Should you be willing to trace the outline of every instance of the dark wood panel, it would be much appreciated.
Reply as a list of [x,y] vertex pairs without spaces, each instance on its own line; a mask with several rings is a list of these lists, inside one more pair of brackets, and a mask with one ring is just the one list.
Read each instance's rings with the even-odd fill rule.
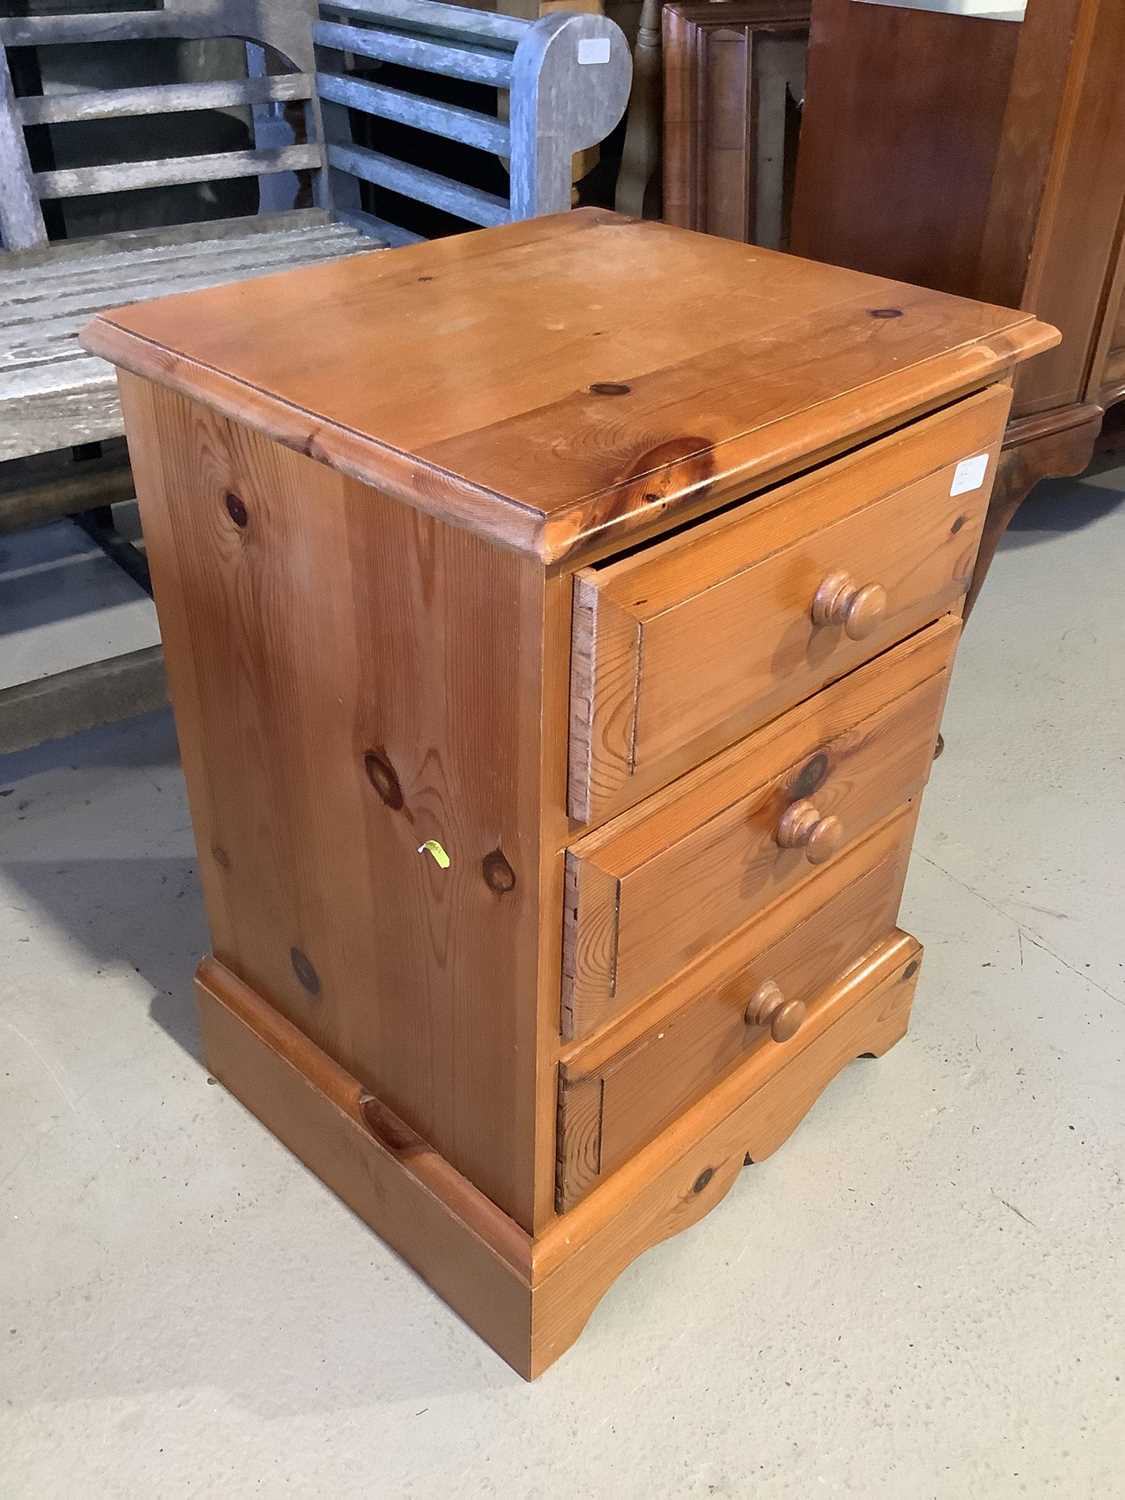
[[803,94],[810,0],[694,0],[666,6],[663,13],[665,90],[663,203],[666,222],[772,248],[786,248],[799,121],[797,102]]
[[1025,19],[1018,28],[1017,49],[1008,90],[1000,143],[986,215],[975,293],[1008,305],[1022,306],[1057,136],[1060,110],[1066,91],[1072,51],[1081,13],[1088,0],[1029,0]]
[[791,247],[798,254],[965,295],[978,294],[976,270],[1020,28],[1012,24],[835,0],[814,0],[805,117],[802,125]]
[[[1117,236],[1125,191],[1125,90],[1122,86],[1122,67],[1125,56],[1125,4],[1120,0],[1083,0],[1070,53],[1066,87],[1060,101],[1057,132],[1021,305],[1052,321],[1065,335],[1062,344],[1016,378],[1015,412],[1021,414],[1098,397],[1090,387],[1103,318],[1107,315],[1107,295],[1116,265]],[[992,295],[984,286],[988,267],[982,266],[979,295]]]

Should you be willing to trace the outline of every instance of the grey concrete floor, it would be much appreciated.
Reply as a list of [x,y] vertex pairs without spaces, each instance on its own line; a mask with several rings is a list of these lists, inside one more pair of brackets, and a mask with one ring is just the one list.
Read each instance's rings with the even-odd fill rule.
[[0,535],[0,690],[160,643],[154,606],[143,590],[70,520],[60,520],[35,529]]
[[1123,1495],[1125,1047],[1125,668],[1125,470],[1039,492],[1008,539],[965,640],[925,808],[903,918],[929,950],[909,1038],[882,1060],[851,1064],[780,1152],[750,1170],[702,1225],[643,1256],[616,1282],[575,1349],[533,1386],[525,1385],[208,1075],[201,1063],[188,979],[206,938],[171,720],[164,714],[0,762],[0,1494],[6,1497],[355,1496],[615,1496],[1110,1497]]

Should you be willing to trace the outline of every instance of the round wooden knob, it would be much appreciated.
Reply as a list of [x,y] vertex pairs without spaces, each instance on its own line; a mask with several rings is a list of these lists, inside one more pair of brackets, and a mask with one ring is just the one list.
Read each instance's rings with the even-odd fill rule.
[[745,1018],[747,1025],[768,1026],[773,1040],[777,1042],[785,1042],[795,1035],[806,1018],[806,1006],[799,1000],[787,1000],[776,982],[767,979],[755,992],[746,1007]]
[[844,829],[841,820],[834,815],[822,816],[810,800],[799,800],[790,805],[780,819],[776,837],[778,845],[783,848],[803,847],[809,862],[815,865],[827,861],[838,851],[844,841]]
[[847,572],[833,572],[824,579],[817,590],[812,605],[812,619],[816,625],[841,625],[850,639],[861,640],[876,630],[884,619],[887,606],[887,591],[879,584],[873,582],[858,586]]

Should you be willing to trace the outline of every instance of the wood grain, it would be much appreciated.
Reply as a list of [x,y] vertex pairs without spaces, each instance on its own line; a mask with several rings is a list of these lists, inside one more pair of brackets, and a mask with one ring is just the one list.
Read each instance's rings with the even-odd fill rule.
[[[815,1014],[819,996],[894,931],[914,820],[909,814],[895,818],[889,851],[885,836],[859,845],[849,863],[850,881],[834,897],[822,898],[816,887],[779,901],[768,922],[751,924],[738,948],[738,963],[728,978],[656,1023],[606,1060],[588,1068],[580,1052],[562,1066],[559,1083],[560,1159],[557,1195],[560,1211],[567,1211],[636,1150],[758,1048],[765,1048],[777,1068],[785,1067],[803,1043],[807,1018]],[[776,984],[784,1001],[801,1003],[808,1011],[791,1040],[778,1045],[765,1027],[746,1024],[746,1006],[757,988],[767,983]],[[772,940],[778,926],[785,926],[788,911],[790,927],[784,937]]]
[[312,92],[313,80],[309,74],[289,73],[225,81],[151,85],[26,97],[18,101],[19,114],[25,126],[95,119],[128,118],[274,101],[308,100]]
[[531,1240],[353,1078],[224,966],[210,959],[199,968],[196,989],[208,1067],[255,1115],[389,1244],[513,1366],[525,1375],[529,1372]]
[[[169,385],[416,506],[550,561],[716,504],[854,443],[857,430],[871,433],[990,381],[1056,337],[1031,318],[656,224],[633,223],[595,209],[448,239],[356,264],[345,262],[262,280],[252,288],[212,290],[100,316],[84,335],[87,347],[161,384]],[[369,378],[394,364],[394,380]],[[254,324],[254,339],[240,337],[246,319]],[[901,317],[871,316],[893,306]]]
[[[745,1159],[774,1149],[848,1057],[890,1046],[904,1031],[920,949],[892,925],[1008,401],[1011,365],[1054,337],[1030,319],[605,214],[575,214],[401,250],[371,277],[337,266],[100,319],[93,342],[122,359],[121,392],[169,668],[214,952],[200,972],[200,1002],[210,1066],[522,1373],[534,1376],[571,1343],[614,1274],[652,1243],[696,1220],[722,1197]],[[593,977],[598,1001],[559,1039],[559,997]],[[585,724],[587,775],[572,775]],[[959,460],[986,459],[956,483]],[[577,795],[595,823],[571,817]]]
[[1033,0],[1021,25],[852,3],[848,0],[814,0],[811,69],[798,172],[794,249],[876,274],[901,275],[939,288],[1027,309],[1057,325],[1065,336],[1058,347],[1015,375],[1014,420],[1042,416],[1047,422],[1033,443],[1013,433],[970,593],[970,606],[979,592],[996,543],[1023,495],[1041,478],[1070,471],[1090,405],[1115,403],[1125,397],[1125,339],[1116,337],[1125,279],[1125,99],[1118,74],[1125,45],[1125,10],[1117,0]]
[[[526,769],[540,762],[542,572],[527,561],[401,506],[169,392],[124,376],[122,392],[216,955],[516,1219],[532,1223],[536,1017],[523,998],[536,993],[538,933],[538,788]],[[485,879],[481,862],[498,850],[514,873],[514,887],[500,894]],[[425,838],[438,838],[453,858],[446,872],[416,851]],[[293,954],[301,955],[318,980],[312,989]]]
[[201,239],[198,227],[136,232],[90,241],[63,242],[48,248],[0,257],[0,461],[122,435],[123,424],[113,366],[86,353],[77,340],[78,332],[100,308],[228,282],[235,283],[272,271],[379,248],[371,240],[344,225],[327,223],[323,212],[298,212],[207,224],[207,236]]
[[1105,311],[1093,356],[1090,379],[1087,386],[1088,397],[1105,407],[1116,404],[1125,394],[1125,201],[1123,201],[1122,214],[1113,254],[1114,269],[1106,293]]
[[839,1069],[860,1052],[882,1053],[904,1033],[917,969],[918,945],[899,934],[846,979],[809,1024],[817,1034],[781,1074],[762,1074],[751,1056],[747,1064],[549,1232],[533,1243],[356,1081],[224,967],[211,961],[201,968],[196,985],[209,1067],[274,1133],[410,1263],[445,1300],[525,1378],[537,1377],[574,1342],[609,1284],[630,1261],[664,1238],[688,1227],[717,1205],[736,1177],[748,1148],[757,1161],[777,1147]]
[[42,213],[32,185],[32,174],[21,119],[5,50],[0,45],[0,246],[8,253],[32,249],[45,243],[46,233]]
[[563,1035],[583,1036],[640,999],[782,895],[814,876],[803,847],[782,847],[779,836],[787,811],[813,793],[819,814],[836,819],[844,842],[863,838],[881,819],[922,790],[932,763],[956,631],[937,627],[945,642],[944,658],[917,651],[907,661],[926,675],[897,694],[901,673],[891,672],[884,697],[873,708],[867,694],[848,680],[823,694],[812,719],[797,709],[796,723],[778,719],[763,735],[750,737],[691,777],[644,801],[635,817],[616,820],[571,847],[566,857],[573,873],[564,920],[571,965],[563,985]]
[[532,1375],[538,1375],[575,1342],[600,1297],[622,1270],[645,1249],[693,1225],[721,1201],[741,1172],[746,1155],[760,1162],[783,1142],[839,1070],[859,1054],[881,1055],[905,1034],[921,955],[919,944],[900,933],[846,978],[807,1025],[815,1034],[789,1067],[775,1073],[763,1052],[753,1052],[744,1064],[538,1239],[533,1254]]
[[670,223],[776,249],[786,249],[790,160],[795,158],[796,102],[803,97],[810,0],[682,0],[663,7],[664,107],[663,174],[663,217]]
[[[1051,144],[1041,177],[1033,241],[1020,303],[1035,310],[1064,330],[1065,343],[1017,380],[1015,410],[1017,416],[1098,397],[1091,385],[1093,359],[1106,309],[1107,291],[1115,270],[1115,253],[1125,198],[1125,93],[1120,86],[1120,59],[1125,53],[1125,9],[1115,0],[1063,0],[1057,18],[1045,6],[1033,7],[1023,29],[1015,82],[1024,94],[1037,94],[1039,113],[1035,135],[1049,135]],[[1024,171],[1028,139],[1013,121],[1005,177]],[[1007,234],[1017,237],[1019,228],[999,212],[991,231],[996,240]],[[987,267],[982,265],[976,294],[987,296]],[[1060,77],[1058,61],[1067,62]]]
[[795,253],[966,295],[981,295],[977,277],[978,253],[1000,153],[1005,111],[1021,27],[1008,23],[838,0],[813,0],[806,100],[799,148],[791,243]]
[[186,157],[69,168],[38,172],[34,177],[34,186],[40,199],[64,198],[90,194],[247,177],[318,168],[322,161],[320,147],[307,145],[258,150],[233,151]]
[[[598,821],[850,670],[956,604],[967,590],[1010,397],[1007,388],[995,389],[763,498],[627,557],[581,573],[576,584],[570,810],[576,821]],[[842,626],[815,624],[812,611],[819,587],[828,576],[843,570],[886,593],[876,628],[855,641]],[[957,461],[987,452],[988,469],[977,489],[953,496],[953,476]]]
[[[616,1054],[626,1051],[640,1038],[715,989],[724,985],[764,947],[781,939],[793,927],[815,913],[820,902],[830,902],[845,891],[857,872],[890,857],[902,836],[897,809],[864,839],[841,853],[841,857],[818,872],[816,880],[803,885],[763,909],[756,918],[719,945],[710,948],[666,984],[589,1035],[563,1044],[559,1058],[560,1064],[581,1074],[594,1073]],[[912,803],[911,817],[916,819],[919,803]]]
[[[798,253],[1034,311],[1063,330],[1064,343],[1016,377],[1015,415],[1019,416],[1098,398],[1096,354],[1107,308],[1125,192],[1125,99],[1119,86],[1119,61],[1125,47],[1125,9],[1115,0],[1035,0],[1021,25],[829,0],[814,0],[809,87],[799,158],[793,245]],[[963,65],[969,47],[974,66]]]

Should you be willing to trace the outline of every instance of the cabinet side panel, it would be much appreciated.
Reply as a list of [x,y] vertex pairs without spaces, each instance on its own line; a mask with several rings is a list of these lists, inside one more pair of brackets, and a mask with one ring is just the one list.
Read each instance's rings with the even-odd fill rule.
[[[169,668],[215,954],[395,1112],[514,1219],[531,1223],[535,1105],[543,576],[538,563],[425,516],[170,392],[123,376],[123,404]],[[450,858],[447,869],[420,846],[433,839]]]
[[813,0],[806,110],[802,121],[790,249],[796,254],[965,296],[973,292],[1020,27],[1006,22],[836,0]]
[[1083,0],[1079,10],[1048,177],[1046,181],[1023,303],[1063,331],[1063,342],[1016,376],[1016,415],[1080,401],[1085,397],[1115,267],[1113,255],[1122,209],[1125,168],[1125,91],[1121,87],[1121,61],[1125,51],[1125,9],[1118,0]]

